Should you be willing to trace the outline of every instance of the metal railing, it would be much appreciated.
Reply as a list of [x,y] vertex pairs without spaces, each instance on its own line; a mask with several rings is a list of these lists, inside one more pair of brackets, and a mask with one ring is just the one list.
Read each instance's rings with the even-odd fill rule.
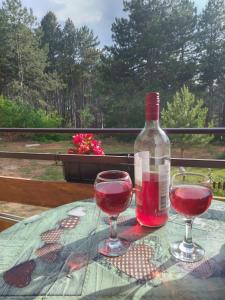
[[[73,155],[54,153],[40,153],[20,152],[16,152],[0,151],[0,158],[14,158],[21,159],[42,160],[65,161],[75,161],[92,163],[101,162],[106,163],[111,162],[121,164],[122,163],[133,165],[133,155],[123,154],[124,155],[117,154],[108,156],[78,155]],[[142,130],[139,128],[69,128],[0,128],[0,132],[4,133],[37,133],[41,134],[46,133],[91,133],[108,135],[123,134],[127,134],[136,135]],[[171,161],[172,166],[194,167],[213,168],[225,168],[225,160],[219,159],[205,159],[183,158],[172,158]],[[225,136],[225,128],[164,128],[168,135],[173,134],[211,134],[219,136]]]

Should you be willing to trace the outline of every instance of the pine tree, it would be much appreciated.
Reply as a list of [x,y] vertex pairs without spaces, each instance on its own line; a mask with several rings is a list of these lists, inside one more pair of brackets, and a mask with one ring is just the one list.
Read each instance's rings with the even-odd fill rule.
[[218,103],[218,100],[216,96],[216,90],[219,82],[225,78],[225,24],[225,4],[223,0],[209,0],[207,5],[199,18],[197,41],[199,57],[199,83],[201,87],[205,94],[206,102],[209,109],[210,118],[214,117],[215,107],[219,108],[217,115],[222,111],[220,109],[221,103]]
[[[173,128],[203,128],[206,126],[206,122],[208,111],[207,107],[205,107],[203,99],[196,99],[195,95],[190,92],[188,88],[185,85],[180,91],[175,94],[171,101],[167,102],[167,106],[163,109],[161,119],[164,127]],[[209,143],[212,138],[211,136],[201,135],[178,135],[172,136],[172,141],[180,147],[181,151],[181,157],[183,157],[184,152],[185,148],[192,145],[201,144],[205,144]]]
[[105,91],[111,111],[111,121],[109,116],[108,120],[110,125],[117,119],[119,103],[115,102],[119,99],[123,102],[123,107],[128,107],[126,110],[127,115],[120,118],[126,123],[122,126],[132,126],[129,120],[133,120],[133,124],[140,124],[138,118],[143,118],[142,112],[143,110],[143,99],[145,92],[155,90],[161,92],[162,107],[167,100],[174,92],[185,84],[191,85],[196,74],[195,51],[193,40],[196,31],[197,13],[193,1],[183,0],[132,0],[130,1],[124,1],[124,9],[129,17],[116,19],[112,26],[113,46],[106,48],[105,55],[102,60],[102,79],[105,83]]
[[46,47],[48,52],[48,63],[47,72],[54,73],[52,72],[57,72],[58,60],[59,55],[61,49],[60,49],[62,41],[61,42],[62,36],[62,32],[60,26],[54,13],[50,11],[45,15],[41,21],[41,31],[42,31],[40,43],[41,47],[42,48]]
[[37,36],[34,31],[33,27],[35,20],[32,11],[22,7],[22,4],[20,0],[6,0],[3,4],[1,13],[5,21],[5,25],[8,31],[4,34],[7,41],[6,47],[4,50],[6,54],[5,67],[9,69],[8,78],[4,81],[6,83],[2,89],[2,93],[10,98],[31,103],[35,106],[40,106],[40,102],[44,96],[44,87],[48,78],[44,72],[46,65],[46,55],[45,51],[39,48],[39,41]]

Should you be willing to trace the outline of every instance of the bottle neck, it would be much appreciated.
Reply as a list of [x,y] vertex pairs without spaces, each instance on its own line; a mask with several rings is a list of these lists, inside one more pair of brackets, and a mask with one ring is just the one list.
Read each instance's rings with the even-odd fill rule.
[[150,128],[153,129],[158,129],[160,127],[159,120],[146,120],[145,123],[145,128],[150,129]]

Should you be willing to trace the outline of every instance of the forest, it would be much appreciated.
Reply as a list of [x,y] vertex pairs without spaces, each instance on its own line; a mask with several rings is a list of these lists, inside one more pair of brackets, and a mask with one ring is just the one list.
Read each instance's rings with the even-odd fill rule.
[[[38,22],[31,9],[23,6],[21,0],[4,0],[0,9],[0,112],[1,116],[0,127],[142,127],[144,122],[144,94],[149,91],[158,91],[161,95],[162,120],[167,127],[190,127],[225,126],[225,0],[209,0],[203,11],[198,11],[193,1],[187,0],[124,0],[123,4],[126,17],[116,18],[111,28],[112,44],[101,47],[98,38],[88,26],[76,27],[70,18],[61,24],[51,10]],[[195,116],[204,112],[199,124],[194,118],[184,118],[187,108],[195,110]],[[19,111],[22,118],[15,117]],[[36,111],[39,115],[38,119],[34,117]]]

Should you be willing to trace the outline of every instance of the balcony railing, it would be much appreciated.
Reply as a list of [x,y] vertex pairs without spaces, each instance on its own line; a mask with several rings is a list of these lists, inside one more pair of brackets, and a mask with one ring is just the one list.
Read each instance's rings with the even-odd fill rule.
[[[0,158],[14,158],[21,159],[42,160],[65,161],[77,161],[81,162],[83,161],[91,163],[95,163],[99,161],[103,163],[111,162],[121,164],[126,164],[133,165],[133,159],[132,152],[130,155],[126,154],[117,154],[110,156],[96,156],[90,155],[86,156],[82,155],[73,155],[54,153],[38,153],[20,152],[16,152],[0,151]],[[116,135],[127,134],[136,135],[142,130],[138,128],[85,128],[87,129],[81,128],[0,128],[0,132],[5,133],[37,133],[41,134],[52,133],[91,133],[109,135]],[[185,158],[172,158],[171,161],[172,166],[194,167],[211,168],[225,168],[225,160],[219,159],[207,159]],[[225,128],[167,128],[163,130],[165,130],[168,135],[173,134],[211,134],[219,136],[225,136]]]

